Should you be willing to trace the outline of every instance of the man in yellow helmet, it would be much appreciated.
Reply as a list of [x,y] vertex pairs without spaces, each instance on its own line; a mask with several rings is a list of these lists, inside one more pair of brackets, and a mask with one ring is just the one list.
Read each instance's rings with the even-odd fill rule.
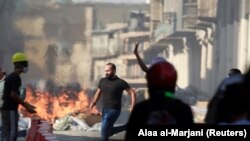
[[2,97],[3,101],[3,105],[1,110],[2,116],[2,125],[3,123],[2,130],[2,141],[15,141],[17,140],[18,126],[18,121],[19,117],[18,110],[18,105],[21,104],[28,112],[32,113],[36,113],[35,108],[34,106],[29,104],[29,103],[23,101],[20,97],[21,79],[20,74],[22,73],[26,73],[28,70],[28,61],[26,55],[23,53],[19,52],[14,54],[12,58],[12,62],[14,65],[14,71],[10,74],[8,76],[5,80],[4,88],[4,92]]

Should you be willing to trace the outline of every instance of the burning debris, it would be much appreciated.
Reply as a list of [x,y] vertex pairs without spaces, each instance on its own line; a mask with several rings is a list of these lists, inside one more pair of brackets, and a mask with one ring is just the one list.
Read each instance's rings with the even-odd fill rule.
[[54,130],[66,130],[70,129],[87,130],[96,123],[101,121],[101,114],[96,108],[92,109],[89,109],[90,99],[87,94],[86,90],[82,89],[78,83],[72,83],[65,86],[55,86],[52,82],[48,81],[48,83],[44,83],[43,89],[36,87],[42,85],[26,85],[26,97],[25,101],[33,104],[36,108],[37,114],[29,114],[23,107],[19,107],[19,110],[23,117],[38,118],[51,122],[53,125]]

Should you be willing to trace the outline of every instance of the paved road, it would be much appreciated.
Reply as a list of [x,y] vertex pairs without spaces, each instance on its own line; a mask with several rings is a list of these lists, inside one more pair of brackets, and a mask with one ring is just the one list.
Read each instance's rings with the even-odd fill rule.
[[[98,131],[53,131],[53,134],[57,137],[59,141],[99,141],[100,139],[100,132]],[[122,141],[124,140],[125,132],[126,131],[119,133],[111,137],[110,136],[110,141]],[[18,141],[25,141],[25,138],[18,138]]]
[[[60,141],[99,141],[100,139],[100,131],[78,131],[69,130],[65,131],[53,131],[53,134],[56,135],[59,140]],[[116,123],[116,125],[122,125],[126,123],[129,117],[129,112],[127,111],[123,111],[118,119]],[[113,135],[111,138],[110,136],[110,141],[120,141],[124,140],[125,132],[126,131]],[[25,138],[18,138],[18,141],[25,141]]]
[[[53,133],[58,137],[58,139],[61,141],[99,141],[100,139],[100,132],[98,131],[73,131],[67,132],[63,131],[57,132],[59,131]],[[111,137],[110,136],[110,141],[122,141],[124,138],[125,132],[120,132],[122,133],[119,133]]]

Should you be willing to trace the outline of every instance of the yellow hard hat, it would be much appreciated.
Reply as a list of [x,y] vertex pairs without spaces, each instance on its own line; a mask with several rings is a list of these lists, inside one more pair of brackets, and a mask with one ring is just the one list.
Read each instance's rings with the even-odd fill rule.
[[12,63],[26,61],[28,61],[26,55],[24,53],[20,52],[16,53],[12,56]]

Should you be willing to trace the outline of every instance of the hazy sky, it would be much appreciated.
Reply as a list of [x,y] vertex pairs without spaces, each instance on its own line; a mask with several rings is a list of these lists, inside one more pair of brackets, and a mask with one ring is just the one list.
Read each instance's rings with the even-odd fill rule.
[[107,2],[122,3],[147,3],[151,0],[71,0],[74,2]]

